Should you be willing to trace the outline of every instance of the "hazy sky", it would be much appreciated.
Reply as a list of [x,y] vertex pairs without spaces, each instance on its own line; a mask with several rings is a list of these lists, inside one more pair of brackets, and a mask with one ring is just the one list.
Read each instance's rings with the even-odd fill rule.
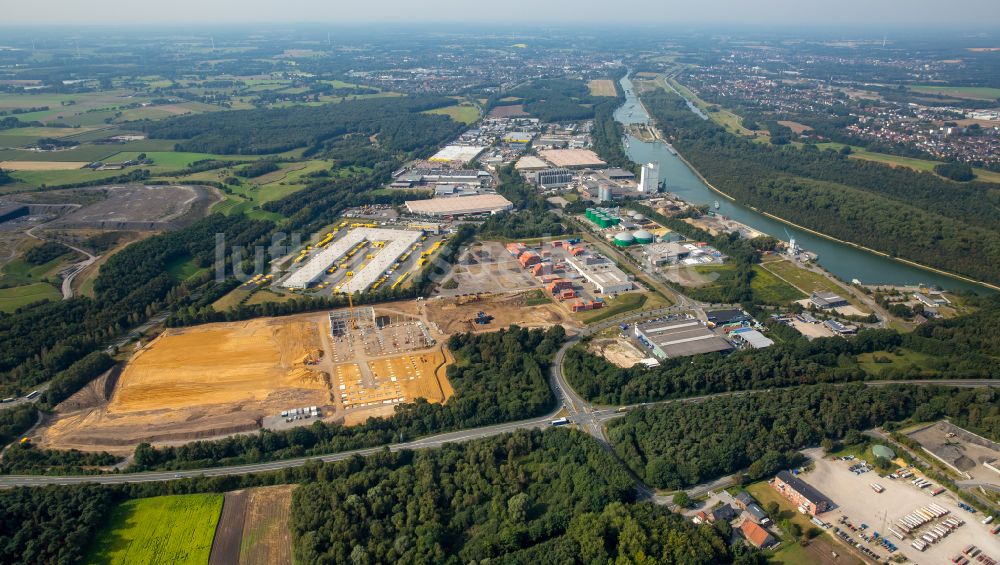
[[980,29],[1000,26],[1000,0],[499,0],[492,2],[465,0],[169,0],[160,3],[129,0],[37,0],[31,2],[0,0],[0,24],[106,24],[129,23],[164,24],[187,23],[334,23],[391,22],[406,23],[429,22],[496,22],[522,24],[595,23],[609,22],[649,24],[658,23],[788,24],[933,25],[970,25]]

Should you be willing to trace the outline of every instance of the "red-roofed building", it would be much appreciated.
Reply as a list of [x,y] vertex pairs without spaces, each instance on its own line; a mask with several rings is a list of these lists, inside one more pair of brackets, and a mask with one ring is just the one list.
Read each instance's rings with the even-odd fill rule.
[[739,528],[743,536],[752,544],[758,548],[765,548],[775,544],[776,540],[769,532],[749,519],[743,522]]

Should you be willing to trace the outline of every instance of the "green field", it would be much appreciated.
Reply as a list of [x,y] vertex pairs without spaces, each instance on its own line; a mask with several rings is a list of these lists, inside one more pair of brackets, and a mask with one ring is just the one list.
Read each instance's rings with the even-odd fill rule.
[[116,507],[102,529],[97,535],[84,560],[87,563],[112,564],[203,564],[208,562],[211,547],[222,506],[223,496],[219,494],[198,494],[154,497],[127,501]]
[[196,266],[190,258],[181,258],[171,262],[166,268],[167,273],[177,281],[185,281],[205,270]]
[[807,296],[794,287],[776,277],[775,275],[764,269],[759,265],[753,265],[755,275],[751,282],[751,289],[754,296],[755,302],[765,304],[784,305],[796,300],[807,298]]
[[[805,298],[806,295],[758,265],[753,265],[754,276],[751,282],[751,289],[755,303],[775,305],[785,305],[792,301]],[[728,284],[736,273],[736,266],[731,264],[723,265],[699,265],[692,268],[695,272],[714,281],[699,288],[706,289]],[[713,278],[716,274],[719,278]]]
[[[152,160],[155,166],[173,169],[183,169],[197,161],[209,159],[230,160],[247,162],[259,159],[259,156],[233,155],[218,155],[203,153],[160,151],[145,152],[147,158]],[[108,160],[114,162],[119,162],[136,159],[142,151],[122,151],[112,155]]]
[[587,324],[594,323],[634,310],[642,308],[650,297],[645,293],[629,292],[613,298],[605,298],[606,306],[598,310],[574,314],[574,316]]
[[39,282],[31,284],[9,288],[0,289],[0,312],[9,313],[22,306],[43,300],[59,301],[62,297],[61,292],[52,285],[44,282]]
[[890,369],[897,370],[909,370],[915,373],[925,368],[932,357],[926,354],[906,349],[900,349],[894,352],[880,351],[869,353],[864,353],[857,356],[857,360],[862,369],[870,375],[877,376],[884,370]]
[[[942,162],[932,160],[907,157],[869,151],[862,147],[852,146],[851,158],[878,162],[894,166],[900,166],[923,172],[933,172],[934,167]],[[980,168],[972,168],[978,180],[987,182],[1000,183],[1000,173]],[[817,148],[840,150],[845,144],[832,142],[817,144]]]
[[919,93],[947,96],[958,98],[963,98],[981,100],[997,100],[1000,96],[1000,88],[982,87],[971,87],[936,85],[916,85],[909,87],[909,90]]
[[48,278],[56,277],[58,273],[65,265],[78,256],[77,252],[72,252],[40,265],[36,265],[29,263],[22,258],[11,260],[0,268],[0,281],[6,285],[32,284]]
[[477,107],[470,105],[455,105],[426,111],[425,113],[447,115],[455,121],[467,124],[471,124],[478,120],[480,116]]
[[821,274],[799,267],[786,260],[764,262],[761,267],[807,293],[826,290],[833,292],[843,297],[850,299],[851,295],[841,286]]

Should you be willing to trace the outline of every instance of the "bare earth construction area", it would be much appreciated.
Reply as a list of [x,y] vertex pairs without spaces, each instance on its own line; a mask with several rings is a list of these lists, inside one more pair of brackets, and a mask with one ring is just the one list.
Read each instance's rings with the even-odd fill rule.
[[58,408],[55,420],[40,431],[39,444],[51,447],[130,453],[139,442],[172,443],[256,430],[262,427],[281,428],[310,423],[311,418],[285,416],[281,413],[305,407],[318,407],[322,420],[360,423],[372,416],[390,415],[394,404],[423,397],[432,402],[444,402],[452,393],[443,371],[450,359],[422,323],[405,317],[378,316],[379,326],[359,326],[350,344],[331,332],[331,316],[326,312],[305,315],[216,324],[167,331],[137,351],[116,380],[109,377],[93,383]]

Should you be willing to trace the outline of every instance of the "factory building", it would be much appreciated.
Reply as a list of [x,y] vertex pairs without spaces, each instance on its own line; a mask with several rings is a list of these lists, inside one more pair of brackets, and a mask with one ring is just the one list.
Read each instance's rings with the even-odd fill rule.
[[659,192],[659,163],[648,163],[642,166],[640,181],[637,191],[650,194]]
[[354,276],[350,282],[343,288],[343,292],[352,292],[365,289],[371,284],[399,257],[405,252],[408,247],[418,242],[422,236],[422,231],[417,231],[371,228],[355,228],[323,249],[283,281],[280,285],[286,288],[304,289],[321,277],[327,269],[359,243],[363,241],[383,241],[387,244],[368,265]]
[[653,321],[641,324],[636,324],[634,331],[636,337],[658,357],[662,359],[674,358],[721,351],[726,351],[732,348],[730,344],[696,319],[682,319],[669,321]]
[[687,258],[690,254],[690,250],[682,244],[675,242],[665,242],[645,246],[642,250],[646,260],[653,267],[676,264]]
[[769,347],[774,344],[773,340],[769,339],[760,332],[750,328],[740,328],[729,333],[729,337],[738,345],[755,349],[761,349]]
[[629,277],[610,260],[601,255],[593,255],[587,256],[577,255],[566,258],[567,263],[589,282],[595,285],[597,292],[603,294],[615,294],[632,290],[633,284]]
[[487,213],[491,214],[512,209],[514,204],[499,194],[481,194],[452,198],[439,198],[420,200],[406,201],[405,205],[410,214],[439,217],[450,216],[458,216]]
[[540,171],[536,173],[535,178],[536,184],[543,189],[561,188],[570,184],[573,180],[573,174],[571,170],[560,168],[556,168]]
[[810,302],[819,309],[830,309],[849,305],[848,301],[832,292],[826,291],[819,292],[814,292],[810,298]]

